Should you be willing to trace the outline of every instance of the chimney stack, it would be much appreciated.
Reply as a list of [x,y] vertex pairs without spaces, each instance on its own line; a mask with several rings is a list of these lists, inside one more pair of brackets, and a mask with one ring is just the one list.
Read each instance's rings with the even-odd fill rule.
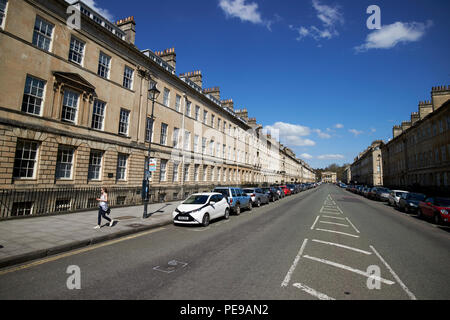
[[248,122],[248,113],[247,109],[243,109],[241,110],[236,110],[235,112],[237,116],[242,118],[243,119]]
[[410,123],[412,122],[406,121],[401,123],[403,124],[401,125],[402,127],[403,132],[404,132],[410,128],[412,124]]
[[154,53],[161,58],[166,62],[172,67],[176,70],[176,56],[175,49],[173,48],[168,48],[170,49],[166,49],[163,51],[155,51]]
[[221,102],[223,107],[228,109],[233,112],[234,112],[234,103],[232,99],[228,99],[226,100],[222,100]]
[[136,24],[133,16],[120,20],[116,22],[117,25],[121,30],[125,32],[125,40],[129,43],[133,45],[135,45],[136,31],[135,26],[136,28]]
[[205,94],[209,94],[215,98],[220,101],[220,89],[219,87],[215,87],[213,88],[203,89],[203,93]]
[[419,104],[419,115],[421,120],[423,119],[429,114],[433,112],[433,103],[432,105],[431,101],[421,101]]
[[393,129],[393,137],[394,139],[399,136],[403,133],[403,130],[401,126],[394,126]]
[[438,87],[434,87],[433,86],[431,96],[432,94],[432,99],[433,111],[437,110],[438,109],[446,102],[450,99],[450,86],[440,86]]
[[202,88],[202,75],[201,71],[196,71],[192,72],[189,72],[181,74],[180,73],[180,77],[188,78],[188,79],[192,81],[201,88]]
[[420,116],[418,112],[415,112],[411,114],[411,124],[413,125],[420,120]]

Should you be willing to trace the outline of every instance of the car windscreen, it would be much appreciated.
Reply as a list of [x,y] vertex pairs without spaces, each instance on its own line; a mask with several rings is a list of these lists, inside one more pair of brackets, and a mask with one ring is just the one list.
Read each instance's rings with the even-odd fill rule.
[[411,200],[416,200],[421,201],[425,200],[426,196],[425,195],[417,194],[409,194],[408,199]]
[[450,199],[444,199],[436,198],[435,201],[435,205],[439,207],[450,207]]
[[254,190],[252,189],[244,189],[243,191],[245,192],[243,193],[250,194],[254,193]]
[[403,194],[406,194],[403,192],[397,192],[394,194],[398,197],[399,197]]
[[206,204],[209,198],[209,196],[203,195],[193,195],[183,202],[183,204],[194,204],[192,205]]

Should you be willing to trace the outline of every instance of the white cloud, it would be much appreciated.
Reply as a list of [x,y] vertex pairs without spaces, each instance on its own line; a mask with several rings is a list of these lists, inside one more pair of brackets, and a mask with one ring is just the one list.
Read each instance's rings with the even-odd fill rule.
[[339,129],[345,128],[344,127],[344,125],[339,123],[335,125],[334,128]]
[[323,132],[319,129],[314,129],[316,130],[312,130],[316,133],[317,133],[318,136],[323,139],[330,139],[331,137],[331,135],[327,133]]
[[[114,16],[106,9],[101,8],[96,4],[95,0],[83,0],[84,3],[96,11],[105,18],[111,22],[115,21],[114,20]],[[65,1],[71,4],[77,1],[78,0],[67,0]]]
[[[265,25],[271,31],[271,25],[275,22],[263,19],[261,13],[259,12],[259,8],[258,4],[254,2],[247,3],[246,4],[247,0],[219,0],[219,6],[225,13],[227,17],[231,17],[238,18],[242,21]],[[279,21],[281,19],[277,14],[275,17],[276,21]]]
[[363,131],[359,131],[355,129],[351,129],[348,131],[356,136],[360,136],[359,135],[363,134]]
[[400,43],[415,42],[420,40],[424,35],[427,29],[433,25],[433,22],[429,20],[427,23],[414,22],[408,23],[396,22],[390,25],[384,26],[380,30],[375,30],[368,35],[365,43],[359,46],[355,47],[356,52],[364,52],[373,49],[391,49]]
[[339,35],[336,26],[340,24],[344,24],[345,21],[339,7],[337,6],[332,7],[327,5],[322,4],[317,0],[313,0],[312,3],[313,7],[316,11],[317,18],[322,22],[322,29],[313,25],[308,28],[303,26],[299,28],[297,28],[291,25],[290,29],[298,32],[297,40],[299,41],[306,37],[311,37],[317,41],[324,39],[331,39]]
[[265,127],[263,132],[269,133],[275,137],[279,137],[281,143],[288,145],[295,146],[315,146],[316,144],[315,142],[309,139],[305,138],[311,134],[311,129],[305,126],[297,125],[281,122],[276,123]]
[[305,160],[310,160],[314,158],[313,156],[307,153],[304,153],[300,155],[300,158],[307,159]]
[[345,159],[345,156],[344,156],[340,154],[324,154],[326,155],[321,155],[317,157],[320,160],[336,160]]

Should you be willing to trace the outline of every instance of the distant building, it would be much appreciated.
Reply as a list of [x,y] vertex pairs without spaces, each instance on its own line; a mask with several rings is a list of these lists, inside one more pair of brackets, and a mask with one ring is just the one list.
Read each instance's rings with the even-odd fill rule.
[[372,186],[383,186],[383,166],[382,159],[381,148],[384,143],[380,139],[372,143],[366,150],[360,153],[353,163],[350,168],[351,176],[351,181],[358,184]]
[[335,172],[323,172],[322,175],[322,182],[327,183],[337,183],[337,173]]

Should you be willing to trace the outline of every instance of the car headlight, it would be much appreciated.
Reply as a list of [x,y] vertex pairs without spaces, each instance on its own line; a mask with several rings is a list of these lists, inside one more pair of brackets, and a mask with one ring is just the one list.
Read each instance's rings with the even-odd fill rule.
[[449,214],[447,210],[443,209],[442,211],[441,209],[441,214],[446,215],[448,215]]
[[408,204],[413,207],[417,207],[419,206],[413,203]]

